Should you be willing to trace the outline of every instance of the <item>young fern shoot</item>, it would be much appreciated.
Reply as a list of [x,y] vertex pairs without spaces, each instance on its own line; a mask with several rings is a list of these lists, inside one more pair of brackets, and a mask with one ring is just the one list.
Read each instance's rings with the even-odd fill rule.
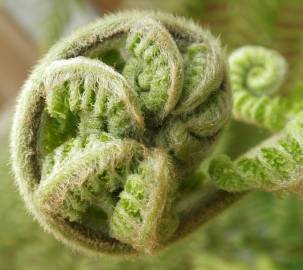
[[[128,12],[106,17],[79,30],[54,46],[35,69],[24,86],[17,105],[11,137],[11,153],[14,172],[20,192],[29,210],[44,228],[60,240],[78,250],[96,253],[125,254],[144,253],[150,254],[180,237],[179,232],[199,216],[205,214],[202,210],[193,216],[187,213],[189,209],[180,210],[177,206],[180,199],[180,186],[186,186],[186,179],[208,155],[229,118],[231,110],[231,98],[224,56],[219,43],[211,34],[193,23],[167,14],[146,12]],[[194,209],[200,209],[196,204]]]
[[231,85],[234,96],[234,104],[233,113],[236,119],[253,124],[260,125],[273,131],[280,131],[280,132],[232,162],[229,157],[223,155],[216,158],[211,162],[209,169],[210,176],[214,180],[218,187],[228,191],[239,192],[254,189],[259,189],[269,191],[289,192],[302,193],[303,153],[303,118],[302,107],[299,100],[294,100],[290,97],[271,97],[272,94],[276,92],[282,83],[284,78],[286,67],[285,61],[281,55],[276,52],[262,47],[252,46],[245,46],[232,53],[229,58],[231,82]]
[[284,80],[286,73],[287,65],[283,57],[277,52],[257,46],[245,46],[236,50],[229,56],[230,76],[234,103],[233,112],[235,119],[265,127],[273,131],[281,130],[285,125],[287,118],[285,105],[285,100],[277,96],[274,96],[279,89]]

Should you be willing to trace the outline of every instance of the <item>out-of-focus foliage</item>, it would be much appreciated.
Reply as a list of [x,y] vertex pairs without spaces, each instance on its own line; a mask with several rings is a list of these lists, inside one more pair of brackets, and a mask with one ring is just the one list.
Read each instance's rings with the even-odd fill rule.
[[83,7],[84,0],[52,0],[50,6],[50,8],[46,17],[43,25],[44,29],[44,37],[42,40],[42,48],[45,49],[52,45],[61,37],[64,32],[66,26],[70,20],[73,10],[74,6]]

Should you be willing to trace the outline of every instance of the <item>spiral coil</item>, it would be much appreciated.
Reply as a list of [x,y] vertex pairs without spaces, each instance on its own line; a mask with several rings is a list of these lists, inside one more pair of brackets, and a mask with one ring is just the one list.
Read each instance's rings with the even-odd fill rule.
[[161,13],[142,13],[130,12],[107,17],[78,31],[70,37],[58,43],[46,56],[36,68],[24,86],[17,107],[12,134],[12,159],[18,186],[27,206],[44,228],[69,245],[85,251],[112,253],[152,253],[176,236],[180,214],[175,206],[180,184],[209,153],[230,115],[231,103],[225,63],[218,41],[207,32],[190,22]]

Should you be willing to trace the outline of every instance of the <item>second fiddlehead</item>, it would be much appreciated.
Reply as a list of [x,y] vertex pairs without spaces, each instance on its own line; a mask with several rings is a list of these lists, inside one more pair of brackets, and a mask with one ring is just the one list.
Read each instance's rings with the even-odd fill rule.
[[232,53],[229,57],[230,72],[232,88],[234,100],[234,107],[233,109],[235,118],[247,122],[260,125],[275,131],[284,127],[286,120],[286,115],[285,100],[273,95],[278,91],[285,77],[286,71],[286,63],[283,57],[276,52],[262,47],[254,46],[245,46]]
[[[228,156],[221,156],[213,160],[209,169],[211,177],[222,189],[230,191],[241,191],[253,189],[261,189],[269,191],[294,192],[299,193],[301,192],[303,140],[302,133],[302,129],[303,117],[301,112],[302,108],[300,100],[295,100],[291,97],[270,97],[267,95],[278,89],[282,82],[283,76],[285,72],[285,63],[282,57],[275,52],[269,50],[261,47],[243,47],[230,55],[231,84],[234,93],[235,101],[234,114],[237,119],[266,127],[272,130],[282,131],[274,136],[240,157],[234,163]],[[256,86],[253,89],[251,85]]]

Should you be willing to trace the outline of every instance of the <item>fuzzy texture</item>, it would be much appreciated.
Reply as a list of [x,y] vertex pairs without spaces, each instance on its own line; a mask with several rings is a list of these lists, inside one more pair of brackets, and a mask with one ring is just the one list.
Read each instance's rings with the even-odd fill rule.
[[295,89],[293,94],[285,97],[271,97],[272,93],[276,92],[283,81],[285,73],[285,62],[281,56],[276,52],[262,47],[246,46],[237,50],[229,56],[229,60],[231,76],[231,85],[234,96],[234,114],[236,119],[246,122],[260,125],[273,131],[281,131],[262,143],[241,156],[234,162],[227,156],[223,155],[216,158],[212,161],[209,168],[209,172],[212,178],[220,188],[229,191],[244,191],[252,189],[260,189],[268,191],[291,192],[302,194],[302,180],[303,164],[302,160],[303,148],[303,137],[302,130],[303,124],[302,103],[299,98],[299,93],[303,89]]
[[[198,197],[189,210],[178,207],[185,197],[186,181],[196,168],[208,155],[230,115],[231,103],[228,78],[223,54],[218,41],[209,32],[186,20],[162,13],[130,12],[109,16],[81,29],[68,38],[55,45],[35,69],[24,86],[18,101],[11,137],[11,156],[17,184],[28,209],[45,229],[62,241],[79,250],[90,252],[118,254],[151,253],[176,240],[206,221],[205,214],[213,217],[218,211],[201,211],[201,205],[207,206],[211,203],[220,210],[223,206],[215,189],[205,193],[205,198]],[[233,196],[220,192],[227,205],[233,201]]]

